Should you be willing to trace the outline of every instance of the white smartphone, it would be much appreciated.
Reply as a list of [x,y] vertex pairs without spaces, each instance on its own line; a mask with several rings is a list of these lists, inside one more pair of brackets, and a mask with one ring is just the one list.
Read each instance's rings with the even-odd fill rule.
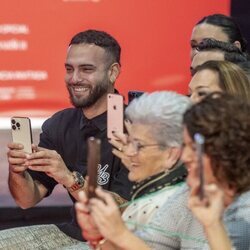
[[31,123],[30,119],[27,117],[12,117],[11,119],[11,123],[12,139],[14,143],[19,143],[23,145],[24,147],[24,151],[27,153],[32,153],[32,145],[33,141],[32,136]]
[[123,118],[124,120],[124,109],[123,96],[116,94],[108,94],[107,98],[107,135],[108,139],[110,139],[114,138],[113,132],[119,132],[123,133],[124,123]]

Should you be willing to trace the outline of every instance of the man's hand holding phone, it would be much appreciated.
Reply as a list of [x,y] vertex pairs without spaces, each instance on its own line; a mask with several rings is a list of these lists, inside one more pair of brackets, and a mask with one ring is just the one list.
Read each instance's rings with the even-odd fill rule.
[[8,161],[9,163],[10,171],[16,173],[20,173],[24,172],[27,168],[28,167],[24,164],[26,163],[26,158],[28,154],[32,153],[32,135],[31,122],[29,118],[27,117],[12,117],[10,122],[11,124],[12,143],[9,143],[8,146],[9,149],[7,153]]
[[27,153],[24,152],[24,148],[22,144],[18,143],[9,143],[8,145],[8,149],[7,156],[9,164],[9,170],[12,172],[16,173],[20,173],[24,172],[27,168],[27,167],[25,164],[27,160]]
[[67,187],[71,186],[74,181],[73,178],[72,174],[65,164],[63,160],[60,155],[56,151],[34,146],[36,148],[36,152],[34,152],[26,156],[27,161],[25,162],[25,166],[34,171],[39,171],[44,172],[49,176],[56,180],[59,183]]

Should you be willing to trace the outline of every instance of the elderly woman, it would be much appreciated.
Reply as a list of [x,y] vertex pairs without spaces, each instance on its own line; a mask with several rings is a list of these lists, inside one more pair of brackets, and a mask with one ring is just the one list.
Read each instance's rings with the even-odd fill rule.
[[[98,209],[100,203],[96,200],[91,203],[93,211],[91,213],[103,235],[115,244],[115,249],[131,250],[136,249],[144,250],[153,249],[208,249],[210,244],[211,249],[231,249],[231,244],[237,249],[249,249],[250,245],[249,235],[250,227],[250,171],[249,167],[250,157],[249,149],[250,141],[250,106],[245,102],[229,95],[220,93],[208,95],[204,100],[190,108],[184,116],[184,145],[182,157],[189,171],[188,180],[191,192],[185,187],[179,190],[165,202],[153,216],[147,225],[136,230],[137,237],[122,228],[110,225],[103,214],[109,213],[106,204]],[[198,195],[199,186],[196,144],[193,137],[197,133],[203,135],[205,141],[202,159],[204,168],[205,198],[200,201]],[[99,196],[109,203],[108,198],[105,193],[98,191]],[[187,200],[190,207],[198,219],[198,222],[187,207]],[[218,186],[224,193],[224,198],[217,189],[213,185]],[[221,216],[223,205],[226,209],[222,221]],[[203,237],[204,231],[208,240],[209,246]],[[227,235],[223,223],[224,223],[232,244]],[[103,249],[112,249],[103,245]],[[202,224],[205,230],[203,231]]]
[[[182,159],[186,165],[189,171],[188,182],[191,189],[191,194],[189,200],[189,206],[195,215],[204,227],[205,232],[210,244],[211,249],[231,249],[230,241],[228,239],[225,232],[223,221],[230,237],[232,241],[232,245],[237,249],[250,249],[250,242],[249,238],[250,230],[250,145],[250,105],[242,100],[223,94],[216,93],[205,98],[202,102],[195,105],[184,114],[184,145]],[[200,182],[198,177],[199,171],[197,160],[197,150],[194,138],[197,133],[201,134],[204,138],[204,154],[202,158],[204,171],[205,185],[205,199],[200,199],[198,193]],[[222,219],[223,207],[225,207],[225,212]]]
[[249,80],[247,76],[241,68],[235,64],[225,61],[208,61],[203,64],[196,67],[194,76],[192,78],[189,84],[189,92],[192,102],[198,102],[208,94],[216,91],[229,93],[229,94],[237,96],[245,100],[250,100],[250,85]]
[[[77,211],[78,221],[83,230],[83,234],[86,239],[90,241],[92,245],[96,245],[102,234],[106,239],[105,243],[102,245],[102,249],[119,249],[120,239],[125,232],[126,238],[134,235],[129,230],[137,230],[148,222],[154,214],[178,188],[180,183],[184,180],[187,173],[179,161],[181,152],[182,138],[182,117],[190,102],[188,98],[177,94],[173,92],[155,92],[151,94],[145,94],[131,103],[126,110],[126,117],[132,124],[127,123],[128,137],[124,137],[120,136],[120,142],[113,142],[114,145],[123,150],[124,154],[123,160],[129,170],[129,180],[136,182],[133,190],[132,201],[126,209],[121,218],[119,210],[109,193],[99,190],[95,191],[100,199],[90,199],[88,208],[86,197],[82,194],[82,203],[78,203],[76,207]],[[99,230],[99,235],[97,228],[93,225],[92,216]],[[90,207],[91,216],[87,214]]]

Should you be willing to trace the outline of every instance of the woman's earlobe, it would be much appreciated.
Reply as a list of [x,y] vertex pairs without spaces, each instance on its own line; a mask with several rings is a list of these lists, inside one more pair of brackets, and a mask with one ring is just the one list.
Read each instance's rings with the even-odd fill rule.
[[241,47],[241,43],[239,41],[235,41],[233,44],[241,50],[242,48]]

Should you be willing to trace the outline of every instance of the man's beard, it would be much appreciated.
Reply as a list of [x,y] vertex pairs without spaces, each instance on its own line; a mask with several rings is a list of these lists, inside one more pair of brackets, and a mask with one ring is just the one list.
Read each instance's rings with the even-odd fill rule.
[[97,83],[96,86],[92,87],[92,85],[86,84],[83,85],[79,84],[80,85],[76,84],[75,86],[84,87],[84,86],[88,87],[89,91],[88,89],[89,93],[88,96],[82,98],[82,97],[79,98],[75,96],[74,95],[71,91],[70,87],[69,86],[67,87],[68,89],[70,100],[73,106],[74,106],[77,108],[86,108],[90,107],[96,103],[103,95],[107,94],[110,86],[109,87],[109,82],[106,80],[101,83]]

